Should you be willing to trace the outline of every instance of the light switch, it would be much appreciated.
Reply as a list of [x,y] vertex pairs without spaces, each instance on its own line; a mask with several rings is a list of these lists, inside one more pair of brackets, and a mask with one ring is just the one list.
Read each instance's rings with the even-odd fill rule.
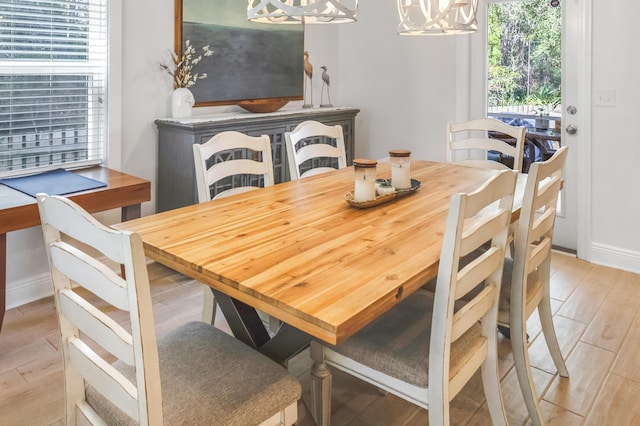
[[614,107],[615,105],[615,89],[600,89],[594,91],[593,102],[593,106]]

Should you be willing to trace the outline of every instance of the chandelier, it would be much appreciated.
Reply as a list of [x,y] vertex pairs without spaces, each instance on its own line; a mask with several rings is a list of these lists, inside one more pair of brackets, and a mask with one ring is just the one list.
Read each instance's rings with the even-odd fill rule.
[[249,21],[264,23],[291,24],[312,24],[352,22],[356,20],[356,12],[358,4],[358,0],[248,0],[247,16]]
[[476,16],[478,0],[398,0],[397,4],[400,21],[397,31],[399,35],[434,35],[471,33],[477,31],[477,21]]

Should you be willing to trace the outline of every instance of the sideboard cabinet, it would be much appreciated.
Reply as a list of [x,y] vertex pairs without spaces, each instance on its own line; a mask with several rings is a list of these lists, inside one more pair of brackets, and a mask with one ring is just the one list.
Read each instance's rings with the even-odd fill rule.
[[273,113],[255,114],[246,112],[218,114],[180,119],[159,119],[154,122],[158,128],[158,161],[157,208],[159,212],[197,203],[197,195],[194,168],[192,145],[204,143],[216,134],[225,131],[239,131],[253,136],[267,134],[271,140],[275,180],[276,184],[290,179],[284,133],[293,130],[301,121],[314,120],[330,125],[342,125],[348,164],[352,164],[354,152],[355,128],[355,117],[360,110],[352,108],[312,108],[283,110]]

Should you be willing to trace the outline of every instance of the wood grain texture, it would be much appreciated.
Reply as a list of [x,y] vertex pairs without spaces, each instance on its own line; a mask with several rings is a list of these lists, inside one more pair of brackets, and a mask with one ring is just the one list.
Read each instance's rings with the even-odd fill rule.
[[[140,233],[147,255],[160,263],[200,281],[329,343],[342,341],[389,309],[436,275],[450,197],[455,193],[473,191],[498,172],[442,163],[411,161],[412,178],[422,181],[422,187],[414,194],[371,209],[353,209],[343,200],[344,193],[353,190],[354,174],[351,167],[242,194],[213,202],[190,206],[117,225],[117,229],[127,229]],[[384,163],[378,166],[378,177],[390,177],[390,164]],[[522,192],[525,183],[521,178],[518,186]],[[519,211],[519,202],[513,210]]]

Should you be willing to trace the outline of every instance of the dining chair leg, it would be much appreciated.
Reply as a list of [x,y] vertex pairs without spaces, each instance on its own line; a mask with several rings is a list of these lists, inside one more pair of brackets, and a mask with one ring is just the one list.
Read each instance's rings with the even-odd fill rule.
[[435,388],[430,381],[429,392],[429,398],[428,417],[430,426],[446,426],[450,424],[450,420],[449,416],[450,410],[448,397],[447,399],[443,396],[448,393],[440,389],[433,389]]
[[541,324],[546,343],[559,375],[562,377],[570,377],[558,342],[552,317],[552,312],[550,302],[550,255],[539,267],[539,270],[545,281],[543,284],[543,294],[540,302],[538,305],[538,311]]
[[533,425],[540,426],[545,424],[544,418],[538,400],[537,391],[533,379],[530,364],[527,339],[526,334],[526,321],[519,315],[517,319],[512,317],[511,328],[511,343],[516,371],[522,394],[530,417]]
[[487,355],[481,367],[481,375],[488,407],[493,425],[505,426],[508,424],[500,387],[500,381],[498,365],[497,342],[497,333],[488,333],[488,342]]
[[310,346],[310,351],[311,357],[314,362],[311,371],[311,409],[313,418],[317,426],[326,426],[330,425],[332,373],[324,359],[324,347],[313,340]]
[[558,342],[553,323],[550,303],[550,299],[545,295],[538,306],[538,311],[541,324],[546,343],[550,353],[559,375],[562,377],[568,378],[569,374]]
[[203,306],[202,321],[209,324],[214,325],[216,313],[216,302],[212,291],[210,287],[206,285],[203,285]]

